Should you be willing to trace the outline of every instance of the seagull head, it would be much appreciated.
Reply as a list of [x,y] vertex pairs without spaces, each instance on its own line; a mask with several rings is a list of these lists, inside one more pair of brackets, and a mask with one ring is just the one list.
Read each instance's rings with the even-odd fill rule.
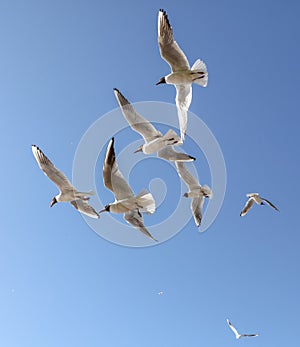
[[57,201],[56,197],[54,197],[51,202],[50,205],[51,208],[55,203],[56,205]]
[[110,204],[106,205],[103,209],[99,211],[99,213],[106,212],[110,212]]
[[144,151],[143,150],[143,145],[142,145],[138,147],[136,151],[133,152],[135,153]]
[[166,83],[166,81],[165,77],[163,77],[155,84],[157,85]]

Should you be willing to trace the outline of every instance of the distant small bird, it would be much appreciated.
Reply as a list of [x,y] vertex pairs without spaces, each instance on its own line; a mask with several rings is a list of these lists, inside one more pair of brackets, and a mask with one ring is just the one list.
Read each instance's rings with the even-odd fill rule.
[[229,320],[228,318],[227,321],[229,327],[233,332],[235,335],[236,339],[240,339],[242,337],[255,337],[259,335],[257,334],[239,334],[235,327],[232,324]]
[[173,161],[191,161],[195,160],[195,158],[187,154],[175,151],[172,145],[182,144],[181,140],[177,134],[170,128],[165,135],[164,135],[153,126],[149,121],[139,114],[138,114],[130,103],[122,94],[118,89],[114,88],[114,93],[123,114],[125,118],[128,122],[132,129],[140,134],[144,139],[145,143],[136,150],[135,152],[141,151],[145,154],[149,154],[157,152],[157,156],[166,160]]
[[181,140],[184,141],[187,127],[187,113],[192,100],[192,83],[195,83],[206,88],[208,80],[208,75],[206,66],[204,62],[198,59],[191,68],[187,59],[184,53],[174,39],[172,28],[169,22],[168,16],[164,10],[160,8],[158,15],[158,40],[161,57],[171,66],[172,73],[161,78],[156,84],[166,83],[175,85],[176,89],[176,104],[178,112],[179,123],[181,132]]
[[213,194],[211,190],[207,185],[201,186],[200,184],[192,174],[188,170],[184,163],[175,162],[176,167],[179,175],[189,188],[189,192],[184,194],[184,197],[192,198],[191,207],[195,222],[198,227],[200,226],[202,218],[202,213],[204,202],[204,198],[212,198]]
[[80,212],[93,218],[99,218],[99,214],[95,211],[93,207],[88,204],[89,196],[93,195],[93,191],[85,192],[80,192],[74,187],[63,173],[55,167],[51,161],[47,158],[40,148],[35,145],[32,145],[32,151],[35,158],[39,166],[45,174],[51,180],[56,184],[60,191],[60,193],[53,198],[50,204],[50,208],[51,207],[58,202],[69,202]]
[[160,296],[164,294],[163,290],[162,292],[161,290],[159,293],[158,291],[158,295],[160,295]]
[[136,197],[120,171],[117,165],[114,148],[114,138],[112,138],[109,143],[107,149],[103,169],[103,180],[106,187],[114,193],[115,197],[115,201],[105,206],[99,213],[105,212],[105,211],[119,214],[120,213],[124,213],[124,219],[130,224],[139,230],[145,235],[151,239],[157,241],[149,232],[144,225],[142,214],[142,212],[153,214],[155,210],[155,202],[152,194],[145,190],[142,190]]
[[277,211],[279,211],[279,209],[269,201],[267,199],[260,197],[258,193],[250,193],[245,195],[249,198],[246,203],[243,209],[240,214],[240,216],[243,216],[247,214],[250,209],[253,205],[255,203],[259,205],[264,205],[265,203],[267,204]]

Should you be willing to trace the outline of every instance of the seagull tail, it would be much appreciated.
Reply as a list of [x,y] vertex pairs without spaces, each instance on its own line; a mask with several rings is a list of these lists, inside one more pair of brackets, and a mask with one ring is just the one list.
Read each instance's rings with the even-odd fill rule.
[[200,74],[199,78],[195,79],[193,82],[201,86],[206,87],[208,82],[208,74],[207,70],[206,65],[202,60],[198,59],[199,60],[196,60],[191,69],[191,71],[196,72],[197,72]]
[[211,189],[207,185],[203,185],[201,188],[202,193],[206,196],[204,197],[207,197],[211,199],[213,197],[213,193]]
[[142,206],[139,208],[140,212],[150,213],[150,214],[154,213],[155,209],[155,201],[151,193],[144,189],[136,196],[136,201],[139,206]]
[[169,129],[165,135],[164,134],[163,138],[166,142],[166,145],[172,145],[181,144],[181,139],[174,130],[170,129]]

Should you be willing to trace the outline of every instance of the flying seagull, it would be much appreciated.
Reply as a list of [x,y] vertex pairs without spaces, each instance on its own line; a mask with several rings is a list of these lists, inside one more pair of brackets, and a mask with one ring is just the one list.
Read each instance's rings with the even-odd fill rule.
[[259,335],[257,334],[239,334],[235,327],[232,324],[229,320],[228,318],[227,321],[228,325],[235,335],[236,339],[240,339],[242,337],[255,337]]
[[201,186],[194,176],[190,173],[184,163],[179,162],[175,162],[178,174],[186,184],[189,188],[189,192],[185,193],[184,197],[192,198],[191,207],[192,212],[194,217],[195,224],[199,227],[201,223],[202,217],[202,211],[204,203],[204,198],[212,198],[213,194],[211,190],[207,185]]
[[124,178],[118,167],[116,160],[114,148],[114,138],[112,138],[109,143],[107,149],[103,169],[103,180],[106,187],[114,193],[115,197],[115,201],[105,206],[99,213],[105,212],[105,211],[119,214],[120,213],[124,213],[124,219],[130,224],[152,240],[157,241],[149,232],[144,225],[142,214],[142,212],[153,214],[155,210],[155,202],[152,194],[145,190],[142,190],[136,197],[130,187]]
[[269,201],[267,199],[260,197],[258,193],[250,193],[245,195],[249,198],[246,203],[243,209],[240,214],[240,216],[243,216],[247,214],[250,209],[253,205],[255,203],[259,205],[265,205],[265,203],[267,204],[277,211],[279,211],[279,209]]
[[93,207],[89,205],[88,200],[89,200],[89,196],[93,195],[93,191],[85,192],[80,192],[73,186],[65,175],[53,165],[53,164],[45,155],[37,145],[32,145],[32,151],[35,158],[38,164],[41,169],[48,177],[51,180],[56,184],[60,191],[60,193],[53,198],[50,204],[50,208],[51,207],[58,202],[69,202],[80,212],[93,218],[99,218],[99,214],[95,211]]
[[187,127],[187,113],[192,100],[192,83],[195,83],[203,87],[207,87],[208,77],[207,69],[204,62],[198,59],[191,68],[187,59],[184,53],[174,39],[173,35],[173,31],[166,13],[163,9],[160,9],[158,15],[158,40],[161,56],[170,66],[172,72],[168,75],[161,78],[156,84],[166,83],[175,85],[176,89],[176,104],[177,108],[182,141],[184,141]]
[[138,114],[130,103],[122,94],[118,89],[114,88],[114,93],[123,114],[125,118],[128,122],[132,129],[140,134],[144,139],[145,143],[136,150],[135,152],[141,151],[145,154],[149,154],[157,152],[157,156],[164,159],[171,161],[191,161],[195,160],[195,158],[187,154],[175,151],[172,145],[182,144],[181,140],[177,134],[170,128],[165,135],[164,135],[153,126],[149,121],[139,114]]

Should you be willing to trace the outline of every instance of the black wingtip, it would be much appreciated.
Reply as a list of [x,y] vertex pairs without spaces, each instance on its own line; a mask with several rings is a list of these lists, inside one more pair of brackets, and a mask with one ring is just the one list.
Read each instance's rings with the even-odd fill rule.
[[116,88],[113,88],[113,90],[119,93],[121,92]]
[[190,158],[191,159],[195,161],[197,159],[195,157],[189,156]]

